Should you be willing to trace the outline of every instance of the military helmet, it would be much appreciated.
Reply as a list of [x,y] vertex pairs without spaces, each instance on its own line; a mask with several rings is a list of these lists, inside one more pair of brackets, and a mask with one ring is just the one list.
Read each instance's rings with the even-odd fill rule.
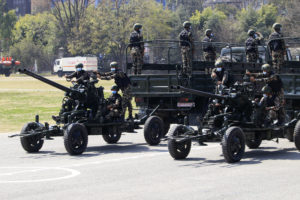
[[212,30],[210,29],[206,29],[205,34],[206,35],[208,35],[212,33]]
[[274,23],[273,25],[273,29],[277,30],[275,29],[279,29],[283,26],[279,23]]
[[215,67],[223,67],[224,63],[221,59],[217,59],[215,63]]
[[262,71],[265,71],[270,72],[272,68],[271,67],[269,64],[266,64],[262,65]]
[[119,87],[117,85],[113,85],[111,88],[111,90],[118,91],[119,91]]
[[114,61],[115,62],[111,62],[110,65],[111,68],[117,68],[118,67],[118,63]]
[[248,35],[251,36],[253,36],[255,34],[255,30],[251,29],[248,30]]
[[142,28],[142,24],[138,23],[135,23],[133,27],[134,30],[141,29]]
[[83,68],[83,64],[81,63],[80,63],[76,65],[75,68]]
[[264,86],[262,89],[262,93],[272,93],[272,90],[270,86]]
[[189,28],[191,25],[192,24],[188,21],[185,21],[183,24],[184,29],[185,28]]

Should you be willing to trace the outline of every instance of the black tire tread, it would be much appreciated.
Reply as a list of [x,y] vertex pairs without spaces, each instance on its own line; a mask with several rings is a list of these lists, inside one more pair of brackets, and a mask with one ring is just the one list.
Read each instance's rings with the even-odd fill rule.
[[[238,126],[235,126],[228,128],[225,133],[222,139],[222,150],[224,157],[226,161],[226,162],[231,163],[239,162],[242,158],[245,150],[245,136],[241,128],[237,127]],[[230,149],[228,145],[229,145],[231,137],[233,133],[233,131],[237,131],[238,129],[242,135],[243,140],[242,143],[243,152],[237,157],[236,158],[232,156],[230,152],[228,150]]]
[[[178,144],[175,139],[168,139],[168,149],[171,156],[176,160],[184,159],[189,155],[191,148],[191,140],[185,142],[187,146],[187,150],[186,148],[183,152],[178,152],[177,150],[177,146]],[[177,131],[179,129],[183,128],[183,125],[174,125],[169,129],[168,136],[173,136]]]
[[[72,124],[70,124],[67,128],[64,133],[64,144],[65,148],[70,155],[79,155],[83,153],[86,149],[88,142],[88,132],[85,127],[84,125],[76,123]],[[81,129],[81,130],[83,134],[84,144],[81,149],[77,150],[72,149],[71,144],[71,136],[72,132],[77,129]]]
[[296,148],[300,151],[300,121],[299,119],[294,129],[294,140]]
[[[28,137],[21,137],[20,140],[22,146],[24,150],[28,152],[28,153],[32,153],[37,152],[42,148],[44,141],[45,140],[40,140],[40,143],[39,144],[35,146],[31,146],[30,138]],[[29,126],[42,126],[40,125],[35,122],[28,122],[30,123],[26,123],[23,127],[21,131],[21,133],[22,133],[26,132]]]
[[[144,125],[144,137],[147,143],[152,146],[157,145],[160,143],[160,140],[163,135],[164,130],[164,126],[163,122],[161,118],[157,116],[150,116],[146,121]],[[158,139],[154,140],[151,136],[149,132],[150,128],[151,127],[153,123],[159,123],[160,129],[161,129],[161,133],[158,133],[159,135]]]

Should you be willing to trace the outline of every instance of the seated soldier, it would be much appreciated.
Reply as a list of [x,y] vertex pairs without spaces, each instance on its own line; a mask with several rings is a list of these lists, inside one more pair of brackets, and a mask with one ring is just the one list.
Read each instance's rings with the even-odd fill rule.
[[83,65],[84,64],[80,63],[75,66],[76,70],[76,71],[69,75],[67,75],[65,76],[67,80],[67,81],[71,81],[74,78],[76,78],[76,83],[81,84],[83,84],[85,80],[89,80],[90,78],[89,74],[84,70],[83,69]]
[[106,120],[110,120],[114,118],[118,118],[122,116],[122,98],[118,93],[119,89],[115,84],[111,89],[112,93],[108,99],[107,100],[107,107],[108,113],[105,117]]
[[278,112],[280,108],[280,101],[278,97],[272,94],[272,90],[269,86],[265,86],[262,88],[263,96],[259,102],[259,106],[264,109],[263,112],[265,113],[263,113],[265,117],[264,125],[267,126],[273,123],[277,120],[278,120]]

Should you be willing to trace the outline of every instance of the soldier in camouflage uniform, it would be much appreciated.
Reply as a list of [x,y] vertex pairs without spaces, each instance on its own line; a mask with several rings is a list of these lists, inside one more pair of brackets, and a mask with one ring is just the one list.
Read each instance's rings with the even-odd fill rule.
[[194,42],[191,30],[191,23],[187,21],[183,23],[184,30],[179,34],[180,43],[182,58],[183,66],[182,73],[185,75],[191,76],[192,68],[192,61],[194,50]]
[[215,68],[212,70],[211,77],[215,82],[216,84],[216,86],[223,85],[227,86],[227,87],[231,86],[229,84],[229,74],[227,70],[225,70],[224,66],[224,62],[220,59],[218,59],[215,63]]
[[281,38],[283,38],[283,35],[281,33],[282,25],[278,23],[275,23],[273,26],[274,31],[270,36],[268,45],[271,52],[272,57],[272,61],[273,67],[276,71],[279,71],[281,68],[284,61],[284,56],[286,53],[286,48],[285,41]]
[[105,73],[103,73],[97,72],[97,76],[102,80],[109,80],[114,79],[115,83],[122,92],[123,93],[122,108],[122,115],[125,116],[126,109],[128,108],[129,115],[128,119],[132,119],[133,118],[132,113],[132,106],[131,102],[132,98],[131,89],[131,82],[127,75],[123,71],[119,70],[118,64],[117,62],[113,62],[110,64],[111,70],[111,72]]
[[251,76],[250,79],[253,82],[263,82],[267,85],[266,86],[270,87],[272,91],[272,95],[274,95],[278,99],[280,103],[278,111],[278,119],[280,123],[283,123],[285,120],[285,111],[284,106],[285,102],[284,97],[284,92],[283,83],[280,77],[273,72],[271,66],[268,64],[264,64],[262,67],[262,73],[253,73],[247,72],[247,74]]
[[89,80],[90,78],[89,74],[83,69],[83,65],[84,64],[80,63],[75,66],[76,70],[76,71],[69,75],[67,75],[65,76],[67,80],[68,81],[73,80],[71,79],[76,78],[76,83],[81,84],[85,83],[83,82]]
[[108,99],[107,100],[107,107],[108,113],[105,117],[106,120],[110,120],[114,118],[118,118],[122,116],[122,98],[118,93],[119,89],[118,86],[114,85],[111,89],[112,93]]
[[205,36],[202,42],[203,42],[203,52],[205,61],[215,62],[216,58],[216,49],[213,45],[212,42],[214,42],[213,38],[213,34],[211,29],[207,29],[205,32]]
[[263,38],[262,34],[258,33],[257,33],[252,29],[251,28],[248,32],[248,34],[249,38],[247,39],[245,43],[246,45],[246,52],[247,62],[255,62],[256,64],[258,57],[259,59],[258,45],[260,45]]
[[264,86],[262,89],[263,96],[260,101],[259,104],[264,110],[263,111],[263,116],[265,116],[264,124],[265,126],[269,126],[270,124],[278,119],[279,119],[279,113],[281,105],[280,100],[278,97],[279,96],[273,95],[273,93],[271,87],[267,86]]
[[133,68],[133,73],[136,74],[141,74],[141,72],[143,64],[144,50],[144,46],[142,32],[142,25],[138,23],[137,22],[134,26],[134,30],[130,35],[130,40],[129,38],[130,44],[129,46],[131,53]]

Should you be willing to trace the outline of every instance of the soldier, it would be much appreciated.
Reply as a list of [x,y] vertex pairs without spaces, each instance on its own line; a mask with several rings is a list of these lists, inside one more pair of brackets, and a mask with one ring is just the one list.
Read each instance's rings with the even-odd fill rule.
[[141,74],[142,67],[143,63],[144,51],[144,46],[142,32],[142,25],[138,23],[136,23],[133,28],[134,28],[134,30],[130,35],[130,43],[129,48],[130,48],[133,66],[133,73],[136,74]]
[[286,53],[286,48],[285,41],[282,39],[283,37],[282,33],[281,35],[282,25],[278,23],[275,23],[273,26],[274,31],[270,36],[268,45],[271,52],[273,68],[276,70],[280,70],[284,61],[284,56]]
[[218,59],[215,63],[215,68],[212,70],[211,77],[215,82],[217,86],[221,85],[225,85],[225,86],[229,87],[229,74],[227,70],[225,70],[224,66],[224,62],[220,59]]
[[179,37],[180,41],[181,53],[182,55],[183,69],[182,71],[184,75],[186,75],[190,76],[192,71],[192,59],[194,51],[194,43],[192,34],[191,29],[191,23],[187,21],[183,23],[184,30],[180,33]]
[[205,36],[206,35],[203,40],[203,49],[204,57],[205,61],[215,62],[216,56],[216,50],[212,43],[213,41],[214,43],[213,38],[213,34],[211,29],[207,29],[205,32]]
[[279,98],[275,95],[274,96],[271,87],[267,86],[264,86],[262,89],[263,96],[260,101],[259,104],[263,109],[263,114],[265,117],[264,125],[267,126],[278,119],[278,113],[281,107]]
[[277,75],[272,71],[272,67],[268,64],[264,64],[262,67],[262,73],[251,73],[248,71],[245,73],[251,76],[250,78],[251,82],[263,82],[269,87],[270,87],[272,91],[272,95],[276,96],[279,100],[280,104],[280,108],[278,110],[278,118],[280,123],[283,123],[285,120],[285,111],[284,106],[285,102],[284,97],[284,92],[283,83],[280,77]]
[[71,79],[76,78],[76,82],[79,84],[83,84],[85,80],[89,80],[90,78],[89,74],[84,70],[83,69],[83,65],[84,64],[80,63],[75,66],[76,70],[76,71],[69,75],[67,75],[65,76],[68,81],[73,80]]
[[107,108],[109,112],[108,113],[105,117],[106,120],[111,120],[113,118],[121,117],[122,113],[122,98],[118,93],[119,89],[117,85],[113,85],[111,89],[112,93],[108,99],[107,100]]
[[97,76],[102,80],[109,80],[114,79],[115,83],[122,92],[123,93],[122,108],[122,115],[125,116],[125,113],[128,106],[128,108],[129,115],[128,119],[132,119],[133,118],[132,113],[132,106],[131,102],[132,98],[131,91],[131,82],[127,75],[123,71],[119,70],[118,63],[116,62],[112,62],[111,64],[110,62],[111,72],[105,73],[103,73],[97,72]]
[[247,39],[245,43],[246,45],[246,53],[247,61],[250,62],[255,62],[256,64],[258,57],[259,59],[258,44],[259,46],[263,38],[262,34],[258,33],[257,33],[252,29],[251,28],[248,32],[248,34],[249,38]]

